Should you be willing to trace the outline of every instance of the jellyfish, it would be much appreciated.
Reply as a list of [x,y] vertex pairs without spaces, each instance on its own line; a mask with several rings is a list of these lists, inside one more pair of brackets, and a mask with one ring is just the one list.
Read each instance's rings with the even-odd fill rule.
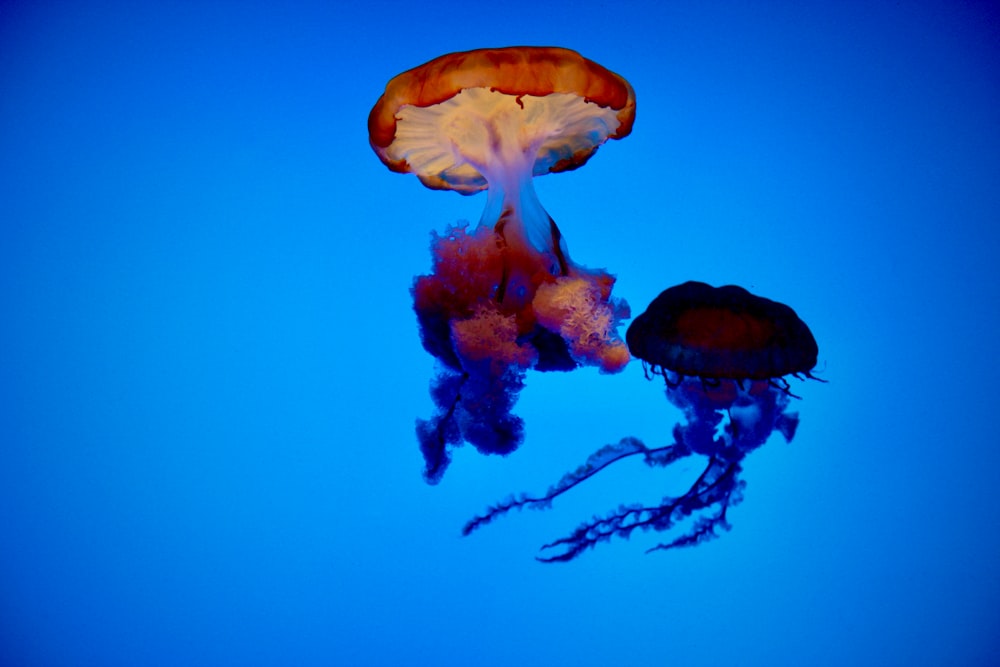
[[652,449],[633,436],[603,447],[541,495],[510,496],[467,523],[462,532],[467,535],[513,509],[550,507],[554,499],[616,462],[640,454],[648,466],[665,466],[695,455],[706,458],[704,468],[688,490],[680,496],[663,498],[659,505],[630,504],[586,522],[566,536],[543,546],[542,562],[565,562],[613,536],[627,538],[637,529],[666,532],[687,521],[688,529],[671,540],[654,546],[648,552],[696,545],[718,536],[716,530],[728,530],[727,510],[741,501],[745,484],[739,477],[744,456],[764,444],[775,430],[790,443],[799,424],[798,414],[786,411],[793,394],[787,378],[817,379],[811,372],[817,363],[818,347],[810,330],[790,307],[752,294],[738,286],[715,287],[692,281],[664,290],[629,327],[625,338],[632,354],[641,360],[647,380],[659,375],[665,382],[667,399],[682,411],[686,422],[674,426],[672,443]]
[[470,230],[467,224],[452,225],[442,234],[432,233],[432,273],[415,278],[412,294],[423,346],[440,363],[430,391],[437,410],[431,419],[417,421],[417,435],[425,462],[424,476],[429,483],[438,483],[450,461],[450,448],[469,441],[481,452],[504,455],[516,449],[523,440],[524,422],[511,412],[528,370],[567,371],[582,365],[610,373],[621,371],[631,358],[616,329],[629,314],[627,303],[610,295],[615,278],[604,270],[587,268],[572,261],[559,228],[539,202],[532,184],[533,176],[576,169],[586,163],[606,140],[624,137],[631,131],[635,110],[634,91],[625,79],[572,51],[563,48],[513,47],[447,54],[393,78],[369,115],[370,145],[390,171],[414,173],[425,186],[469,195],[486,189],[487,199],[478,227]]

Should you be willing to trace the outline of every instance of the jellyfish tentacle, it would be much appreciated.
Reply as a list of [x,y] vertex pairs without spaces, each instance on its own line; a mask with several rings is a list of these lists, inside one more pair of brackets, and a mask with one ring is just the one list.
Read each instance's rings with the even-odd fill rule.
[[822,383],[828,383],[829,381],[816,376],[809,371],[805,371],[803,374],[806,378],[821,382]]
[[590,455],[586,461],[575,470],[566,474],[557,482],[548,488],[543,495],[536,497],[523,493],[518,496],[511,496],[487,508],[485,514],[472,518],[462,529],[463,536],[467,536],[479,528],[490,523],[497,518],[515,509],[521,510],[526,507],[534,509],[546,509],[550,507],[553,500],[617,461],[639,454],[643,454],[646,464],[652,466],[665,466],[692,453],[683,443],[677,443],[657,448],[649,448],[637,438],[627,436],[617,443],[609,444]]
[[568,562],[598,543],[616,536],[627,539],[635,529],[666,531],[682,520],[699,511],[718,505],[722,508],[717,515],[697,522],[689,532],[663,547],[694,545],[706,539],[708,534],[714,535],[715,527],[725,527],[725,508],[739,502],[742,483],[736,478],[741,466],[738,461],[729,463],[713,456],[699,477],[686,493],[676,498],[666,497],[659,507],[621,506],[617,511],[603,518],[595,517],[592,521],[582,524],[570,534],[543,546],[542,550],[565,546],[564,552],[549,556],[536,556],[540,562]]
[[677,373],[677,378],[673,381],[668,374],[667,368],[659,367],[659,373],[663,378],[666,386],[670,389],[677,389],[684,381],[685,377],[682,373]]
[[792,398],[801,399],[801,397],[791,392],[790,383],[783,377],[768,378],[768,384],[772,387]]

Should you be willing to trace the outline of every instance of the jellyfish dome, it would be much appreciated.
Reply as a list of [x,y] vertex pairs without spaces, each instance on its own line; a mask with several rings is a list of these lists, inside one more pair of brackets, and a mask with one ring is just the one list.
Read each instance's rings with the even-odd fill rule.
[[718,380],[768,380],[792,374],[807,374],[816,364],[818,347],[809,329],[790,307],[750,293],[742,287],[732,285],[715,288],[700,282],[690,281],[663,291],[630,326],[627,333],[627,343],[633,354],[660,371],[673,371],[679,375]]
[[637,529],[665,532],[690,519],[689,528],[671,541],[654,546],[650,551],[696,545],[715,537],[717,529],[728,530],[727,510],[740,501],[744,483],[739,477],[744,456],[765,443],[775,430],[790,442],[799,424],[798,414],[785,412],[792,394],[786,376],[817,379],[812,374],[819,350],[809,329],[790,307],[752,294],[737,286],[714,287],[698,282],[689,282],[664,290],[630,326],[625,337],[632,354],[643,362],[647,377],[660,375],[665,381],[668,400],[682,410],[686,421],[672,427],[673,443],[651,449],[635,437],[627,437],[592,454],[584,464],[536,497],[524,494],[504,500],[468,522],[462,532],[467,535],[513,509],[550,507],[553,500],[617,461],[641,454],[648,466],[665,466],[695,454],[707,458],[705,467],[686,493],[676,497],[665,497],[658,506],[624,505],[610,514],[584,523],[571,533],[544,546],[543,562],[564,562],[613,537],[628,537]]
[[575,169],[586,163],[606,140],[624,137],[631,131],[635,112],[635,95],[627,80],[570,50],[551,47],[514,47],[469,51],[442,56],[392,78],[371,112],[368,120],[370,145],[391,171],[415,174],[426,187],[470,194],[487,190],[486,206],[477,229],[455,224],[442,235],[432,234],[433,272],[416,278],[412,291],[423,345],[441,363],[442,369],[430,391],[439,411],[431,420],[418,420],[417,432],[426,463],[425,476],[432,484],[440,479],[450,459],[449,448],[468,440],[484,453],[507,454],[523,440],[523,423],[511,411],[527,369],[565,371],[587,364],[608,373],[622,370],[631,357],[617,333],[618,322],[629,315],[627,304],[610,296],[615,277],[602,270],[588,269],[572,261],[559,228],[540,204],[531,181],[534,176]]

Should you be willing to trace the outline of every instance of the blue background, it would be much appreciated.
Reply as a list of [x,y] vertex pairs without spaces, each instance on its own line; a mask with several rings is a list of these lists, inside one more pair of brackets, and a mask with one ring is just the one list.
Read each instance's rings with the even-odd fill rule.
[[[1000,521],[996,510],[1000,439],[997,434],[1000,180],[1000,25],[989,3],[515,2],[495,3],[3,2],[0,13],[0,663],[7,665],[987,665],[1000,652]],[[535,562],[536,547],[621,502],[656,500],[695,466],[664,472],[624,461],[544,511],[517,514],[463,540],[463,521],[511,491],[542,489],[601,445],[629,435],[663,445],[680,415],[634,363],[623,374],[531,374],[516,411],[527,423],[526,444],[505,460],[461,448],[439,487],[424,485],[413,420],[433,411],[426,389],[435,365],[420,345],[408,288],[430,265],[429,232],[460,219],[477,221],[485,198],[425,190],[415,177],[389,173],[367,145],[366,116],[391,76],[447,52],[513,43],[568,46],[628,78],[637,92],[638,116],[632,136],[607,145],[582,170],[536,179],[540,199],[561,226],[574,260],[618,273],[616,292],[640,312],[663,288],[690,279],[740,285],[793,306],[818,337],[822,383],[797,384],[802,425],[790,446],[776,437],[746,460],[746,500],[729,514],[735,529],[701,548],[643,555],[657,534],[604,544],[567,566]]]

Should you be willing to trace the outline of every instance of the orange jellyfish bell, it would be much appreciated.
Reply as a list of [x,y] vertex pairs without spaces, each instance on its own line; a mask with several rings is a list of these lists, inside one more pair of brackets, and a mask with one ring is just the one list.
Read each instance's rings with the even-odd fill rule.
[[534,175],[573,169],[584,164],[607,138],[622,138],[631,132],[635,114],[635,94],[627,80],[569,49],[554,47],[510,47],[454,53],[443,56],[394,77],[370,113],[368,125],[371,145],[382,161],[394,171],[415,173],[430,188],[455,190],[467,194],[493,186],[499,170],[529,164]]

